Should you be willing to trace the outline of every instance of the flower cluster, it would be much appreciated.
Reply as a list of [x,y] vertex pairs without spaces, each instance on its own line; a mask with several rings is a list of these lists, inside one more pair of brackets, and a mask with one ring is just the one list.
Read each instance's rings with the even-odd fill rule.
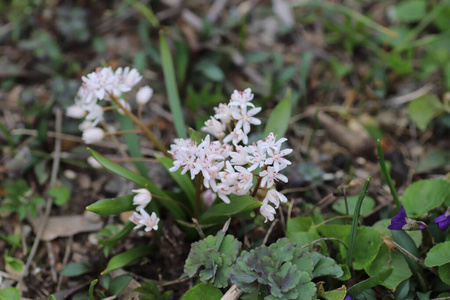
[[131,191],[136,194],[133,199],[133,205],[137,205],[136,209],[137,211],[128,219],[132,222],[137,225],[133,229],[138,229],[145,226],[145,231],[147,232],[153,230],[157,230],[158,228],[159,219],[154,212],[150,215],[145,211],[145,207],[149,204],[152,198],[151,193],[146,189],[136,189]]
[[[170,171],[175,171],[181,168],[182,175],[189,171],[193,180],[198,174],[202,178],[204,187],[212,190],[226,203],[230,203],[229,194],[244,195],[249,193],[253,187],[257,189],[262,188],[267,190],[266,196],[262,202],[260,213],[268,220],[273,221],[277,206],[282,202],[287,202],[287,197],[275,190],[275,183],[280,180],[287,183],[288,178],[279,172],[292,163],[284,157],[291,153],[292,149],[282,149],[282,145],[287,139],[283,138],[278,140],[272,132],[263,140],[258,141],[252,145],[248,145],[248,135],[252,125],[258,125],[262,122],[254,116],[262,109],[254,107],[251,102],[253,95],[249,88],[242,92],[234,91],[228,104],[220,104],[215,110],[216,114],[207,121],[203,130],[209,133],[204,140],[198,143],[190,139],[176,139],[169,152],[173,156],[174,164]],[[210,135],[215,136],[219,141],[211,141]],[[253,182],[255,177],[259,179],[256,187]]]
[[[100,141],[104,138],[105,134],[103,129],[96,127],[104,118],[104,108],[97,102],[102,100],[111,101],[111,97],[116,97],[121,105],[127,109],[130,108],[129,103],[121,96],[125,93],[130,91],[143,78],[136,69],[124,68],[119,68],[114,72],[110,66],[104,68],[97,68],[96,71],[82,77],[83,84],[79,89],[75,100],[75,104],[69,107],[66,112],[66,115],[71,118],[84,119],[84,121],[79,125],[79,129],[83,132],[82,139],[88,144]],[[140,89],[137,94],[137,102],[141,105],[146,103],[151,97],[154,91],[147,86]],[[119,108],[119,113],[123,113]]]

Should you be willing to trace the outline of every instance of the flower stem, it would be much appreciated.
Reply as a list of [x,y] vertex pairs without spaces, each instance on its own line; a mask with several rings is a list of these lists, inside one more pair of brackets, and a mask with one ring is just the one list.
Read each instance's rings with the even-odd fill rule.
[[170,157],[169,152],[168,154],[167,150],[157,137],[148,129],[146,125],[141,122],[137,117],[122,105],[116,96],[109,94],[109,95],[112,100],[117,106],[119,108],[123,111],[125,115],[131,119],[143,132],[152,143],[154,144],[157,149],[164,153],[165,156]]
[[182,207],[191,215],[192,215],[192,211],[186,206],[182,203],[175,200],[169,198],[163,197],[153,194],[152,193],[152,197],[162,200],[172,202]]

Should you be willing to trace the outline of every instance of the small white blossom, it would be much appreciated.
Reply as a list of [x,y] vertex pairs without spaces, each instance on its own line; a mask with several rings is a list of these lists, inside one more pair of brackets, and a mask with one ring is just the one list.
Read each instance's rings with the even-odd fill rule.
[[245,148],[249,155],[247,157],[247,162],[251,164],[249,171],[252,171],[258,168],[258,167],[262,167],[265,163],[267,148],[267,144],[260,140],[255,144],[251,145]]
[[274,167],[270,166],[267,169],[260,172],[259,176],[262,177],[261,184],[262,187],[266,186],[268,188],[272,187],[275,183],[275,181],[281,180],[282,181],[286,183],[288,182],[288,178],[284,175],[277,172]]
[[290,149],[286,149],[282,150],[270,148],[267,148],[267,153],[269,157],[265,160],[265,164],[268,165],[273,165],[275,169],[277,172],[285,168],[286,166],[291,164],[290,160],[285,159],[284,156],[289,154],[294,150]]
[[144,105],[152,98],[153,94],[153,90],[152,88],[148,86],[144,86],[139,89],[136,95],[136,100],[139,105]]
[[66,116],[70,117],[71,118],[80,119],[84,117],[86,113],[84,109],[81,106],[77,105],[72,105],[66,109]]
[[[123,108],[124,107],[127,111],[130,111],[131,110],[131,106],[130,105],[125,99],[121,98],[120,97],[119,102]],[[123,115],[124,113],[124,111],[120,108],[118,108],[117,111],[121,114]]]
[[99,105],[95,104],[90,106],[89,107],[88,113],[86,117],[86,120],[91,121],[93,121],[91,126],[93,127],[97,125],[99,122],[103,120],[103,108]]
[[263,203],[261,207],[260,206],[260,211],[261,215],[265,217],[265,224],[269,219],[269,221],[273,221],[276,213],[275,209],[266,201],[263,201]]
[[248,163],[247,160],[247,152],[243,146],[240,146],[238,145],[235,152],[231,152],[230,155],[231,159],[232,158],[230,162],[234,165],[245,165]]
[[87,161],[90,166],[97,169],[102,168],[102,166],[94,157],[90,156],[91,157],[88,157]]
[[94,143],[100,141],[104,138],[105,134],[103,130],[99,128],[94,128],[96,127],[92,128],[89,128],[83,131],[82,138],[85,143],[88,144]]
[[90,128],[94,127],[92,122],[90,121],[86,121],[86,120],[84,121],[78,125],[78,127],[80,131],[84,131]]
[[152,198],[150,191],[149,191],[146,189],[136,189],[131,191],[134,193],[136,193],[136,194],[133,198],[133,205],[138,205],[136,208],[137,211],[139,211],[142,209],[143,209],[151,202]]
[[236,124],[235,128],[242,128],[244,132],[244,133],[248,134],[250,131],[250,124],[256,125],[260,125],[261,121],[253,116],[257,114],[257,113],[261,111],[261,107],[256,107],[251,109],[248,111],[246,111],[247,107],[242,105],[240,111],[234,112],[232,114],[233,118],[238,121]]
[[224,137],[225,133],[225,125],[213,117],[210,118],[210,119],[205,122],[206,127],[202,127],[202,130],[214,136],[219,139],[221,139]]
[[249,106],[254,107],[254,105],[249,101],[252,101],[254,96],[250,88],[248,88],[243,91],[240,91],[234,90],[233,94],[231,95],[231,99],[229,105],[232,106],[237,106],[241,107],[244,106]]
[[272,189],[268,191],[264,200],[265,202],[269,201],[275,205],[275,208],[279,208],[278,207],[281,201],[282,202],[284,203],[287,202],[287,198],[281,193],[279,192],[275,189]]
[[213,117],[221,121],[225,124],[229,124],[231,120],[232,110],[228,105],[221,103],[223,104],[219,104],[219,107],[215,108],[214,109],[216,113]]
[[233,145],[237,146],[238,143],[242,141],[242,143],[246,145],[248,142],[248,137],[247,135],[242,129],[238,128],[234,128],[234,130],[223,139],[223,142],[226,143],[232,142]]
[[143,209],[140,209],[139,213],[135,212],[133,214],[129,219],[132,222],[138,226],[133,227],[135,228],[134,229],[142,228],[141,227],[145,226],[145,231],[148,232],[152,230],[157,230],[158,228],[159,219],[154,212],[150,215]]

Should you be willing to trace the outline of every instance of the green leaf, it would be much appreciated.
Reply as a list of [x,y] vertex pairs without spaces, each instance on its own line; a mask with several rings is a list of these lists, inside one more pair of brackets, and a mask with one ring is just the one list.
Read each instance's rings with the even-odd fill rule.
[[173,117],[175,130],[179,138],[185,138],[187,137],[185,129],[186,129],[178,92],[178,87],[176,81],[171,53],[168,45],[163,31],[161,29],[160,34],[160,51],[165,83],[171,112]]
[[7,287],[0,289],[0,300],[19,300],[20,298],[20,290],[16,288],[12,287]]
[[112,280],[109,286],[108,290],[112,295],[116,295],[117,296],[126,288],[128,284],[133,278],[131,275],[127,275],[126,274],[115,277],[113,280]]
[[438,271],[439,276],[442,281],[447,284],[450,285],[450,263],[446,263],[446,264],[439,266]]
[[426,2],[422,0],[411,0],[409,1],[404,1],[399,3],[395,8],[395,16],[397,20],[405,22],[412,22],[419,21],[425,16],[426,12]]
[[380,284],[386,280],[391,274],[393,270],[394,269],[390,268],[389,269],[382,271],[368,279],[360,282],[351,287],[348,291],[348,295],[349,294],[353,297],[355,297],[364,291]]
[[287,130],[289,123],[291,115],[292,110],[291,101],[291,90],[288,89],[284,97],[277,105],[272,112],[267,122],[266,126],[264,130],[264,136],[268,136],[272,132],[280,138],[284,136]]
[[204,60],[200,62],[195,66],[195,69],[201,72],[204,76],[213,81],[219,82],[224,80],[225,76],[225,75],[221,68],[220,68],[215,64],[212,63]]
[[129,221],[128,221],[121,230],[121,231],[111,238],[103,240],[99,240],[99,244],[100,244],[105,247],[105,256],[109,256],[109,253],[112,247],[123,239],[135,226],[135,224]]
[[238,196],[233,194],[229,196],[230,200],[230,203],[221,203],[214,205],[207,211],[200,216],[199,221],[202,224],[215,223],[219,223],[238,214],[243,212],[250,211],[261,206],[261,202],[250,196]]
[[8,251],[6,251],[4,257],[5,263],[11,267],[14,271],[18,273],[22,273],[24,269],[24,265],[22,261],[14,257],[10,256],[9,255]]
[[71,263],[64,267],[64,268],[61,272],[61,274],[62,276],[71,277],[77,276],[88,273],[92,271],[92,267],[89,265],[81,263]]
[[[365,215],[369,214],[371,212],[375,205],[375,201],[372,197],[366,196],[362,204],[361,209],[360,215],[364,216]],[[341,198],[333,204],[332,208],[337,212],[344,215],[346,214],[346,210],[345,199]],[[348,210],[349,215],[353,216],[353,215],[356,205],[358,198],[358,196],[354,195],[356,196],[348,196],[347,198]]]
[[[392,231],[387,228],[390,224],[391,223],[391,219],[384,219],[375,223],[375,224],[371,226],[378,231],[382,236],[385,235],[392,237]],[[405,233],[409,235],[415,243],[416,247],[420,247],[422,243],[422,232],[421,230],[418,230],[414,231],[405,231]]]
[[96,279],[92,281],[89,286],[89,299],[91,300],[95,300],[94,294],[94,290],[96,283],[97,285],[98,279]]
[[195,286],[186,292],[181,299],[184,300],[197,300],[202,299],[215,300],[219,300],[221,299],[223,295],[221,291],[217,288],[209,284],[200,283]]
[[394,249],[390,250],[389,249],[386,244],[383,243],[379,251],[377,256],[371,264],[365,268],[366,273],[370,276],[374,276],[380,272],[388,269],[392,266],[393,271],[391,275],[384,281],[380,284],[390,289],[394,289],[402,282],[412,276],[412,273],[403,255],[398,251]]
[[408,216],[414,218],[419,217],[440,206],[450,197],[450,182],[443,179],[429,179],[427,180],[419,180],[410,185],[405,191],[402,198],[403,205]]
[[136,259],[150,254],[152,252],[152,248],[149,246],[141,246],[134,248],[125,252],[116,255],[110,259],[106,268],[101,274],[107,274],[115,270],[125,266],[132,262]]
[[340,288],[325,292],[322,296],[325,300],[343,300],[345,297],[347,293],[347,290],[345,286],[341,286]]
[[446,264],[450,262],[450,241],[448,241],[443,243],[439,243],[430,249],[430,251],[428,252],[424,262],[426,266],[430,267],[439,266]]
[[62,206],[67,203],[70,197],[70,192],[68,188],[66,186],[62,185],[63,186],[55,187],[54,187],[49,190],[49,194],[55,198],[54,203],[58,206]]
[[425,95],[410,102],[408,108],[408,112],[411,118],[416,125],[420,130],[425,130],[433,119],[436,116],[442,112],[442,105],[439,100],[436,96],[429,95]]
[[190,137],[192,141],[197,142],[195,143],[199,144],[203,141],[202,140],[200,136],[197,131],[196,132],[193,128],[189,128],[189,137]]
[[185,174],[181,174],[181,168],[174,172],[169,171],[170,168],[173,167],[173,159],[168,157],[156,156],[156,158],[160,163],[166,170],[172,178],[184,192],[189,200],[190,208],[193,209],[195,205],[195,188],[192,180],[189,175]]
[[126,195],[121,197],[108,199],[103,199],[96,202],[86,207],[87,210],[95,213],[101,215],[108,215],[119,214],[126,211],[130,211],[134,210],[136,206],[133,203],[133,199],[135,195]]
[[[121,176],[141,187],[146,188],[152,193],[160,197],[171,199],[165,192],[161,190],[157,187],[149,180],[140,175],[125,168],[113,162],[92,149],[88,149],[93,157],[103,166],[109,171],[113,173]],[[154,199],[170,210],[174,217],[180,220],[185,220],[185,214],[182,208],[178,204],[166,200]]]
[[450,151],[446,150],[437,150],[427,154],[427,155],[420,160],[416,167],[416,171],[419,172],[423,172],[443,167],[448,166],[450,165]]
[[344,271],[342,269],[332,258],[328,257],[325,256],[317,252],[311,252],[310,257],[314,264],[314,269],[312,275],[313,278],[315,278],[323,276],[329,276],[333,277],[338,278],[344,275]]

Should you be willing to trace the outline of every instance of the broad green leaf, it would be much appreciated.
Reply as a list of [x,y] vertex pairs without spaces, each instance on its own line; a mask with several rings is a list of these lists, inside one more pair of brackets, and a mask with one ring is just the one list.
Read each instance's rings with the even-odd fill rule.
[[173,167],[173,159],[166,157],[156,156],[156,158],[178,185],[185,193],[189,200],[190,206],[192,210],[195,206],[195,188],[193,182],[187,174],[181,174],[181,168],[174,172],[169,171],[170,168]]
[[374,276],[371,277],[354,285],[348,290],[348,294],[349,294],[353,297],[355,297],[364,291],[380,284],[386,280],[391,274],[394,270],[391,268],[387,268],[389,269],[380,272]]
[[261,202],[250,196],[244,196],[230,195],[230,203],[221,203],[214,205],[207,211],[200,216],[199,221],[202,224],[215,223],[219,223],[223,221],[240,213],[250,211],[257,208],[261,206]]
[[70,277],[78,276],[83,274],[88,273],[92,271],[92,267],[89,265],[81,263],[71,263],[64,267],[65,268],[61,271],[61,275],[63,276]]
[[185,293],[181,299],[184,300],[195,300],[204,299],[213,300],[217,300],[221,299],[223,295],[221,291],[217,288],[210,284],[206,284],[200,283],[189,290]]
[[109,215],[118,214],[126,211],[130,211],[134,210],[136,206],[133,203],[133,199],[135,195],[126,195],[121,197],[116,198],[106,199],[100,200],[86,207],[87,210],[95,213],[101,215]]
[[20,290],[16,288],[12,287],[7,287],[0,289],[0,300],[19,300],[20,298]]
[[160,32],[160,51],[165,83],[171,112],[173,117],[175,130],[179,138],[185,138],[187,137],[185,129],[186,129],[178,92],[178,87],[176,81],[171,53],[165,37],[164,31],[162,29]]
[[[363,216],[368,214],[371,212],[375,205],[375,200],[372,198],[368,196],[367,195],[362,203],[360,214],[361,215]],[[333,204],[332,208],[339,213],[344,215],[346,214],[346,210],[345,199],[341,198]],[[348,211],[349,215],[353,216],[354,211],[357,203],[358,197],[356,194],[355,196],[351,196],[347,197]]]
[[410,0],[408,1],[403,1],[398,4],[395,8],[395,18],[400,21],[407,22],[413,22],[418,21],[425,16],[426,12],[426,1],[422,0]]
[[394,289],[402,282],[412,276],[412,273],[405,259],[402,254],[398,251],[394,249],[390,250],[387,245],[383,243],[379,251],[377,256],[371,264],[365,268],[366,273],[370,276],[374,276],[380,272],[392,267],[393,271],[391,275],[384,281],[380,284],[390,289]]
[[429,153],[424,157],[420,160],[416,167],[416,171],[418,172],[422,172],[444,167],[450,165],[450,151],[446,150],[438,150]]
[[329,291],[325,292],[322,296],[325,300],[342,300],[346,297],[347,291],[346,287],[344,285],[339,288]]
[[450,182],[443,179],[430,179],[426,180],[419,180],[410,185],[405,191],[402,198],[402,202],[408,217],[415,218],[427,213],[433,209],[437,208],[443,204],[450,196]]
[[440,243],[431,248],[429,252],[428,252],[424,262],[426,266],[430,267],[439,266],[449,263],[450,263],[450,241],[446,241],[448,242]]
[[68,188],[66,186],[62,185],[63,186],[55,187],[54,187],[49,190],[49,194],[55,198],[54,201],[54,203],[58,206],[62,206],[67,203],[70,197],[70,193]]
[[[147,188],[151,193],[163,198],[171,199],[165,192],[161,190],[157,187],[149,180],[140,175],[133,172],[113,162],[92,149],[88,149],[93,157],[103,166],[109,171],[116,174],[121,176],[133,182],[140,187]],[[177,204],[167,200],[154,199],[170,210],[174,217],[180,220],[185,220],[185,214],[182,208]]]
[[420,130],[425,130],[434,117],[442,112],[442,105],[437,97],[429,95],[425,95],[410,102],[408,108],[408,112],[411,118],[416,125]]
[[288,127],[292,109],[291,102],[291,92],[288,88],[284,97],[277,105],[272,112],[267,122],[264,132],[264,136],[268,136],[272,132],[280,138],[284,136],[286,132]]
[[152,252],[152,248],[149,246],[141,246],[134,248],[125,252],[116,255],[110,259],[106,268],[101,274],[107,274],[115,270],[125,266],[132,262],[136,259],[148,255]]
[[127,275],[126,274],[118,276],[112,280],[109,286],[108,291],[113,295],[118,295],[125,289],[128,284],[133,278],[131,275]]
[[221,68],[211,62],[206,61],[202,61],[196,65],[195,69],[201,72],[204,76],[213,81],[219,82],[223,80],[225,77],[225,75]]
[[450,285],[450,263],[446,263],[446,264],[439,266],[438,271],[439,276],[442,281],[447,284]]

